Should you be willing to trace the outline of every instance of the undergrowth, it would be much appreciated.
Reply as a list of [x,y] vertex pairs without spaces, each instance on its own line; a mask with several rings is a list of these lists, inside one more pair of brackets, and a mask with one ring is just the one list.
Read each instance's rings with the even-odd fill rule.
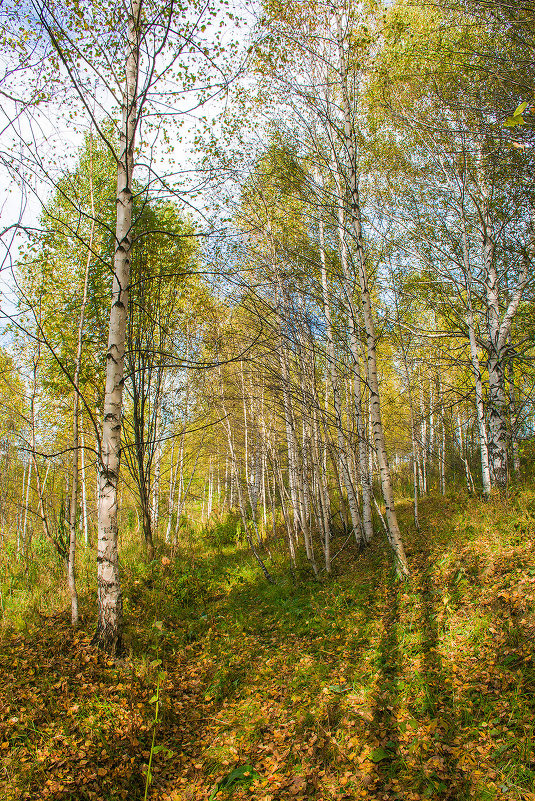
[[[122,550],[126,624],[126,659],[114,664],[90,645],[94,613],[92,553],[80,551],[81,630],[74,634],[68,626],[62,566],[44,545],[35,562],[4,553],[1,586],[3,629],[0,665],[2,672],[0,739],[2,799],[89,799],[113,801],[148,798],[169,801],[252,798],[267,801],[278,799],[464,800],[535,799],[535,670],[532,645],[535,632],[535,493],[530,487],[486,503],[459,493],[420,501],[420,533],[414,530],[409,501],[398,508],[412,574],[409,583],[397,581],[387,546],[380,535],[368,551],[359,555],[350,540],[336,561],[333,578],[314,581],[303,564],[291,575],[282,547],[272,543],[263,553],[277,584],[267,584],[240,538],[235,518],[192,536],[164,559],[147,565],[137,544],[130,542]],[[158,729],[154,731],[154,687],[158,686]]]

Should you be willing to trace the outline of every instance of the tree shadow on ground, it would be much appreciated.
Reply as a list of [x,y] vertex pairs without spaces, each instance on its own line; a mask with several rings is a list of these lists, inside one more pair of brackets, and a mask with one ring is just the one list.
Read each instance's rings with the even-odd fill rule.
[[383,614],[381,620],[382,631],[378,649],[377,668],[377,686],[373,702],[373,719],[371,725],[372,735],[380,745],[371,752],[372,759],[376,764],[374,792],[381,798],[398,798],[397,794],[393,794],[392,781],[397,776],[399,769],[399,725],[398,721],[399,701],[400,654],[397,626],[399,621],[399,612],[398,585],[394,571],[390,570],[387,580]]
[[419,604],[420,654],[420,679],[422,683],[422,709],[426,735],[420,744],[421,762],[420,789],[425,796],[460,801],[469,797],[469,788],[465,777],[453,753],[452,744],[462,725],[454,700],[451,672],[444,663],[440,651],[439,612],[442,601],[440,589],[433,577],[431,556],[423,549],[415,567]]

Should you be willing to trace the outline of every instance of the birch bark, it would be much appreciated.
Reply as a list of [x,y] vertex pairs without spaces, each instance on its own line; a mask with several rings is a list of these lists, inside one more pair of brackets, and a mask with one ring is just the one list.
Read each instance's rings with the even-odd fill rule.
[[483,185],[482,234],[482,259],[484,268],[487,309],[488,341],[488,357],[487,364],[489,379],[489,461],[493,476],[497,486],[504,489],[507,484],[508,472],[506,408],[507,404],[505,392],[505,373],[503,359],[499,342],[499,312],[498,277],[494,257],[494,243],[492,239],[488,191]]
[[71,493],[69,513],[69,539],[66,563],[68,588],[71,600],[71,623],[74,628],[78,625],[79,618],[75,568],[79,479],[80,423],[80,374],[82,362],[83,337],[85,321],[85,315],[88,298],[88,285],[95,226],[95,217],[93,184],[92,133],[90,133],[90,173],[89,178],[91,217],[91,226],[83,282],[82,300],[77,335],[77,346],[73,384],[74,389],[73,412],[73,452]]
[[489,496],[491,491],[491,479],[489,463],[488,443],[483,396],[483,388],[480,364],[477,347],[472,300],[471,275],[471,269],[467,239],[466,224],[463,217],[463,263],[467,296],[466,322],[468,330],[472,369],[474,377],[476,413],[477,415],[481,461],[483,492],[484,496]]
[[378,377],[375,327],[365,257],[359,189],[359,181],[355,137],[347,79],[348,74],[340,23],[338,29],[338,43],[340,55],[340,71],[342,102],[344,121],[344,144],[348,159],[349,211],[349,220],[353,233],[361,297],[361,304],[366,340],[367,374],[370,397],[370,413],[376,454],[380,477],[390,541],[396,557],[400,574],[405,577],[409,577],[409,569],[403,545],[396,514],[391,476],[386,447],[382,421]]
[[111,654],[120,653],[122,645],[123,609],[118,556],[118,485],[120,461],[125,342],[128,305],[132,242],[134,146],[138,119],[139,27],[142,0],[132,0],[128,6],[125,83],[122,100],[122,124],[120,138],[120,151],[117,170],[117,208],[110,319],[107,354],[101,449],[99,456],[99,490],[97,575],[98,617],[94,641]]
[[331,313],[329,300],[326,265],[323,221],[319,219],[319,226],[323,309],[326,322],[327,348],[327,359],[333,399],[333,407],[338,449],[338,460],[342,474],[342,478],[347,495],[354,536],[358,545],[362,544],[364,538],[363,533],[363,527],[359,510],[357,497],[350,473],[346,451],[347,447],[343,431],[340,393],[336,371],[336,367],[333,332]]
[[84,543],[87,548],[89,541],[88,516],[87,505],[87,491],[86,478],[85,455],[85,443],[83,421],[82,415],[80,415],[80,425],[81,429],[80,433],[81,451],[80,455],[81,457],[81,470],[82,492],[82,514],[84,538]]
[[269,583],[273,584],[275,583],[253,542],[248,525],[246,509],[240,480],[238,463],[235,451],[234,444],[230,422],[227,410],[222,401],[221,406],[223,413],[223,423],[226,430],[231,464],[233,468],[236,481],[238,500],[244,531],[249,547],[261,569],[264,576]]
[[372,506],[372,485],[367,452],[368,448],[363,421],[361,391],[360,358],[361,346],[357,323],[358,317],[353,298],[353,284],[350,271],[347,244],[345,234],[345,214],[341,182],[336,169],[334,169],[337,197],[338,236],[342,269],[344,295],[347,306],[347,315],[350,338],[350,347],[352,358],[352,367],[354,402],[353,406],[355,415],[358,441],[359,473],[362,489],[362,525],[364,541],[369,544],[373,537]]

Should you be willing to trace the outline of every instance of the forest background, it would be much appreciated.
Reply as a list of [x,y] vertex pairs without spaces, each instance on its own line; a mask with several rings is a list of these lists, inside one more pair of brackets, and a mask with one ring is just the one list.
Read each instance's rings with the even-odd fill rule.
[[[2,262],[4,281],[1,391],[0,583],[5,659],[18,702],[5,697],[5,779],[9,794],[31,798],[216,797],[220,792],[284,797],[534,798],[531,639],[535,609],[533,593],[534,305],[535,218],[533,181],[534,17],[531,3],[393,4],[267,3],[238,12],[227,4],[65,3],[9,2],[1,8],[2,169],[11,190],[3,199]],[[38,661],[59,657],[56,683],[39,686],[35,715],[27,707]],[[473,688],[486,688],[486,707],[474,710]],[[84,779],[69,778],[76,753],[84,764]],[[74,719],[65,727],[50,697]],[[84,728],[90,697],[99,708]],[[486,673],[471,674],[484,653]],[[301,659],[292,671],[291,639]],[[484,766],[463,759],[468,747]],[[247,677],[260,685],[247,695]]]

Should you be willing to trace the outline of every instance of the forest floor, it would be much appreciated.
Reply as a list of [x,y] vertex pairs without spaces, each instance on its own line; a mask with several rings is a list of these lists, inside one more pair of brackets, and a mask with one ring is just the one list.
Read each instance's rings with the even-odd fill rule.
[[[0,798],[4,801],[27,799],[134,801],[144,798],[148,763],[152,753],[150,799],[164,801],[314,799],[366,799],[377,801],[535,799],[535,492],[525,487],[510,498],[483,503],[460,494],[421,501],[421,532],[415,533],[410,503],[400,505],[400,517],[413,577],[406,584],[395,579],[388,550],[381,538],[361,556],[350,541],[335,562],[335,575],[327,581],[313,581],[303,568],[293,580],[280,553],[264,554],[278,584],[267,585],[244,548],[197,542],[195,556],[186,556],[192,543],[174,558],[147,565],[125,553],[123,564],[128,655],[117,665],[90,645],[94,614],[92,595],[82,596],[82,626],[74,634],[65,613],[34,612],[3,628],[0,655]],[[160,697],[159,720],[154,727],[156,688]]]

